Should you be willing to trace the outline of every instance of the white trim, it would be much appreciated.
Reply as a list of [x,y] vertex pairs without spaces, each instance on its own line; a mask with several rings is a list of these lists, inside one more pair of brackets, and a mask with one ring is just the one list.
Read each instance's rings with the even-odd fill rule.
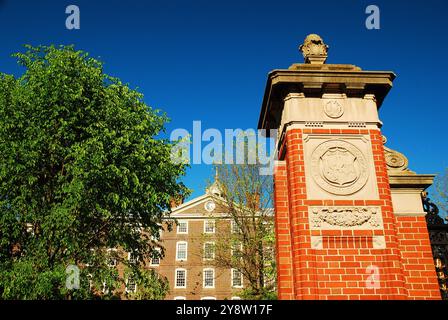
[[187,300],[185,296],[177,296],[172,299],[174,300]]
[[180,213],[181,212],[201,202],[202,201],[204,201],[212,197],[210,196],[211,195],[205,194],[201,196],[193,199],[181,205],[173,210],[172,211],[171,215]]
[[128,293],[133,293],[137,292],[137,284],[135,280],[134,278],[135,285],[135,287],[134,291],[129,291],[128,288],[128,284],[129,276],[126,280],[126,285],[125,292]]
[[[174,288],[184,288],[184,290],[187,286],[187,270],[183,268],[176,268],[175,271],[175,275]],[[178,275],[178,271],[184,271],[185,281],[184,280],[185,284],[184,286],[177,286]]]
[[216,300],[216,297],[210,296],[204,296],[206,297],[202,297],[201,300]]
[[[203,277],[203,288],[206,289],[214,289],[215,287],[215,269],[213,268],[204,268],[202,273]],[[205,283],[206,278],[205,277],[205,272],[207,271],[212,271],[212,277],[213,285],[211,286],[206,286]]]
[[[203,227],[205,235],[206,234],[215,234],[216,230],[216,220],[214,219],[204,219],[204,227]],[[213,222],[213,232],[207,232],[206,230],[207,222]]]
[[[213,241],[206,241],[208,242],[204,242],[203,249],[203,260],[214,260],[215,258],[215,242]],[[212,258],[206,258],[206,245],[208,244],[212,244],[213,247]]]
[[[160,266],[161,258],[160,256],[157,258],[159,262],[158,264],[153,264],[153,258],[150,258],[150,264],[148,264],[152,267],[156,267]],[[161,248],[155,248],[155,250],[159,252],[159,253],[161,252]]]
[[[231,287],[234,288],[243,288],[243,274],[238,269],[232,268],[231,271]],[[241,285],[237,286],[234,285],[234,271],[236,271],[240,273],[241,277]]]
[[[243,244],[242,242],[238,243],[240,244],[239,247],[240,247],[239,251],[240,255],[240,259],[242,259],[243,253]],[[234,244],[232,244],[231,247],[231,258],[235,257],[234,256]]]
[[[189,230],[189,221],[187,220],[182,220],[184,219],[177,221],[180,223],[176,225],[176,230],[177,234],[188,234]],[[181,223],[185,223],[186,225],[186,231],[184,232],[179,232],[179,224]]]
[[[128,262],[129,260],[132,264],[131,259],[131,252],[128,252]],[[139,260],[137,256],[135,259],[135,263],[137,263]]]
[[[176,243],[176,261],[187,261],[188,257],[188,242],[186,241],[179,241],[177,242]],[[179,249],[179,244],[185,244],[185,259],[179,259],[178,256],[179,252],[178,247]]]
[[236,234],[241,233],[241,231],[238,225],[234,219],[232,219],[230,220],[231,224],[231,232],[232,234]]
[[[108,258],[107,265],[110,267],[116,267],[118,264],[117,258],[111,256],[111,252],[115,252],[119,251],[115,248],[108,248],[107,251],[108,255],[107,260]],[[114,262],[114,264],[113,265],[109,263],[112,257]]]

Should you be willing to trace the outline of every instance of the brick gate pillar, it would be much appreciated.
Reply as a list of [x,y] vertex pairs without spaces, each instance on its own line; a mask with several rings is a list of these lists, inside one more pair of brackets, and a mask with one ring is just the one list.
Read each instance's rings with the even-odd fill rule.
[[325,64],[328,48],[318,35],[309,35],[300,48],[305,58],[305,64],[294,64],[286,70],[274,70],[269,74],[259,122],[259,129],[278,129],[277,142],[278,159],[274,174],[274,193],[277,246],[278,292],[280,299],[436,299],[440,298],[423,211],[419,193],[432,184],[433,175],[417,175],[407,169],[407,160],[400,154],[385,147],[378,110],[391,87],[395,76],[392,72],[364,71],[353,65]]

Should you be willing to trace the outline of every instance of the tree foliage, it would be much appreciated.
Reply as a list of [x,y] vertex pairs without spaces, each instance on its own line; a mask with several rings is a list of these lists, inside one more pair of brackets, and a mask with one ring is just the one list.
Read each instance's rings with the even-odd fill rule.
[[[171,142],[156,137],[163,132],[168,117],[144,104],[142,94],[130,88],[118,79],[105,74],[101,62],[72,47],[27,47],[28,51],[14,55],[25,69],[24,75],[17,77],[0,73],[0,299],[52,299],[93,297],[94,291],[88,283],[123,285],[124,279],[118,275],[116,270],[107,266],[107,248],[120,248],[139,257],[133,264],[120,255],[116,259],[143,275],[143,262],[153,254],[157,245],[150,236],[158,236],[163,213],[170,208],[170,198],[188,191],[177,179],[185,173],[185,165],[171,163],[170,158]],[[81,287],[78,291],[65,288],[66,267],[71,264],[81,266]]]
[[274,245],[275,241],[273,222],[272,197],[273,185],[272,176],[260,174],[260,164],[248,164],[246,160],[243,164],[230,164],[216,165],[217,175],[216,182],[220,192],[216,197],[216,201],[224,203],[233,225],[233,231],[216,225],[215,258],[212,263],[218,267],[235,269],[241,272],[243,277],[244,290],[240,291],[240,296],[245,299],[276,299],[276,271]]

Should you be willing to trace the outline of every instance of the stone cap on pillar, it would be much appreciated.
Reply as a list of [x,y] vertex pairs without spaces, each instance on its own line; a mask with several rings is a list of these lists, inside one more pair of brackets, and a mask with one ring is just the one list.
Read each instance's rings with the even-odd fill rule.
[[392,71],[364,71],[359,67],[348,64],[325,64],[328,54],[328,47],[318,35],[313,34],[308,36],[299,48],[304,57],[304,63],[291,65],[288,69],[277,69],[269,72],[258,123],[258,129],[278,129],[280,121],[284,98],[291,93],[302,93],[307,97],[320,97],[326,93],[343,93],[350,97],[363,97],[367,95],[374,95],[379,109],[384,99],[392,87],[392,83],[396,76]]

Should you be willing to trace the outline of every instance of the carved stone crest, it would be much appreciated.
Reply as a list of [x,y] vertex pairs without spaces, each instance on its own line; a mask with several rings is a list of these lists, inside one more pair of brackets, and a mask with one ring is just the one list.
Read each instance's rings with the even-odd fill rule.
[[361,151],[355,146],[345,141],[339,140],[329,140],[319,145],[313,152],[311,156],[311,164],[312,176],[315,182],[324,190],[333,194],[340,195],[348,195],[356,192],[363,188],[367,181],[369,175],[369,171],[367,167],[367,160]]
[[343,115],[344,111],[344,109],[341,103],[340,103],[336,100],[330,100],[324,104],[324,111],[327,116],[331,118],[339,118]]
[[341,228],[354,228],[377,229],[382,227],[382,220],[381,218],[380,209],[376,207],[313,207],[309,210],[311,211],[310,220],[310,227],[313,229],[324,229],[329,227],[330,229]]

